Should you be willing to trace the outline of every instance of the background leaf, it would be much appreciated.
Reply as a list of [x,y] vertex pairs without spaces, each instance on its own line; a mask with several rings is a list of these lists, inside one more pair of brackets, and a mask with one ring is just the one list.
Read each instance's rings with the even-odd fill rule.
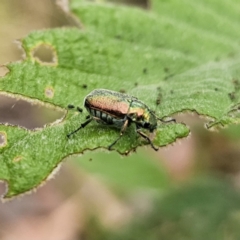
[[[120,91],[125,91],[129,94],[137,97],[143,101],[161,117],[188,110],[214,119],[207,127],[218,124],[224,125],[240,121],[237,115],[239,99],[239,44],[238,40],[236,4],[229,5],[226,0],[215,4],[213,0],[199,3],[184,1],[181,5],[176,1],[153,1],[151,10],[143,10],[104,3],[100,4],[85,1],[73,0],[70,4],[70,9],[75,15],[81,24],[82,28],[57,29],[34,32],[21,41],[26,54],[25,61],[18,63],[12,63],[8,65],[10,72],[0,80],[0,88],[6,95],[13,94],[17,97],[26,99],[34,103],[45,104],[50,107],[64,110],[68,104],[82,105],[84,97],[92,90],[98,88],[104,88]],[[0,131],[6,134],[7,144],[1,147],[2,153],[0,157],[1,165],[5,167],[0,172],[0,177],[8,182],[9,186],[6,197],[10,197],[31,189],[44,181],[63,158],[71,154],[81,153],[87,149],[105,148],[118,137],[119,132],[114,129],[103,127],[93,123],[68,140],[65,136],[80,125],[85,119],[86,114],[78,114],[68,111],[62,120],[55,123],[34,131],[25,130],[20,128],[2,125]],[[154,143],[159,146],[167,145],[179,138],[186,137],[190,130],[183,124],[172,124],[170,125],[160,125],[156,132]],[[142,139],[137,138],[133,127],[130,128],[114,149],[121,153],[126,153],[140,145],[146,144]],[[42,47],[48,48],[53,61],[44,61],[36,57],[36,52]],[[156,108],[156,100],[161,102]],[[225,7],[224,16],[222,11]],[[218,20],[221,18],[229,20]]]
[[192,239],[196,240],[205,239],[226,239],[230,238],[235,239],[239,239],[240,233],[238,226],[239,224],[239,193],[227,181],[211,178],[205,176],[205,179],[201,178],[190,183],[171,190],[164,197],[159,199],[155,202],[154,207],[150,213],[144,216],[136,218],[135,222],[123,228],[117,233],[109,234],[103,238],[96,237],[92,239],[132,239],[132,240],[141,238],[154,240],[159,239]]

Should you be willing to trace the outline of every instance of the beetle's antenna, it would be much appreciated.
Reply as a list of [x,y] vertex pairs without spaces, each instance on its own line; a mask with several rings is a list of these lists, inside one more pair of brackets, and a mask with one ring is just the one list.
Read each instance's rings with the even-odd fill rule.
[[171,118],[167,120],[162,119],[164,118],[160,118],[158,117],[154,114],[158,120],[164,123],[167,123],[172,122],[176,123],[176,119],[172,118]]
[[156,118],[156,119],[164,123],[167,123],[172,122],[176,123],[176,119],[172,118],[167,119],[169,120],[164,120],[164,118],[161,118],[156,115],[153,111],[150,111],[152,115],[153,114]]

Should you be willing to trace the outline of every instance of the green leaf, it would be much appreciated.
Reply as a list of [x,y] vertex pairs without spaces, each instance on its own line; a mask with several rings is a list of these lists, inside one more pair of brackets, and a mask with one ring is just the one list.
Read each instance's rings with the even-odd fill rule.
[[[213,120],[208,123],[208,127],[239,122],[238,112],[240,83],[239,78],[239,41],[238,20],[236,5],[229,6],[228,0],[216,1],[212,0],[199,3],[185,1],[180,4],[177,0],[167,1],[153,1],[151,10],[146,10],[115,5],[107,3],[96,3],[80,0],[72,0],[70,4],[70,10],[81,24],[81,29],[75,28],[56,29],[34,32],[22,40],[22,45],[26,53],[24,61],[7,65],[10,71],[7,75],[0,80],[0,90],[5,94],[14,96],[38,104],[43,104],[49,107],[64,110],[65,115],[62,119],[41,129],[31,131],[11,126],[0,125],[0,133],[4,132],[7,143],[2,145],[0,160],[1,165],[0,178],[8,182],[8,191],[5,197],[8,198],[32,189],[46,180],[63,158],[72,154],[81,153],[87,149],[106,148],[118,138],[119,134],[118,130],[92,123],[68,139],[66,135],[77,128],[85,121],[86,111],[82,114],[65,110],[68,104],[72,104],[82,106],[85,96],[94,89],[103,88],[118,91],[125,91],[143,101],[162,118],[179,112],[192,111],[209,117]],[[190,130],[182,123],[174,124],[160,124],[152,139],[156,146],[164,146],[188,135]],[[136,135],[135,129],[132,125],[113,148],[120,153],[126,153],[147,142]],[[54,60],[50,61],[41,60],[36,57],[38,50],[43,47],[47,48]],[[222,16],[226,21],[220,20]]]

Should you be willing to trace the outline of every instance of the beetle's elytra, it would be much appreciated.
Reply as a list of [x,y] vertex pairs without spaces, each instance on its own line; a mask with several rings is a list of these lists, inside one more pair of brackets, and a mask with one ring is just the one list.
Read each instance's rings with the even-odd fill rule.
[[139,100],[135,97],[125,94],[109,90],[103,89],[95,89],[86,96],[84,100],[84,105],[90,115],[88,116],[86,121],[80,125],[77,129],[67,135],[69,137],[83,128],[89,124],[93,120],[99,123],[115,127],[120,128],[120,136],[107,148],[111,149],[121,138],[127,128],[130,124],[134,123],[136,127],[136,132],[141,136],[148,141],[152,148],[157,151],[159,148],[155,147],[150,139],[146,134],[141,131],[141,129],[146,129],[152,133],[157,127],[157,120],[160,120],[162,122],[166,122],[175,121],[175,118],[168,121],[164,121],[163,119],[157,117],[152,110],[150,110],[148,106]]

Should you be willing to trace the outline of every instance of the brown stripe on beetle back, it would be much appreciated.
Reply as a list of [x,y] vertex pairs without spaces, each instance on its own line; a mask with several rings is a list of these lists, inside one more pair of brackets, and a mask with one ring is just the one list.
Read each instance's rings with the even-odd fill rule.
[[119,99],[113,96],[88,96],[85,100],[85,105],[87,108],[94,109],[105,112],[117,117],[123,117],[128,113],[129,107],[129,103],[125,101],[119,101]]

